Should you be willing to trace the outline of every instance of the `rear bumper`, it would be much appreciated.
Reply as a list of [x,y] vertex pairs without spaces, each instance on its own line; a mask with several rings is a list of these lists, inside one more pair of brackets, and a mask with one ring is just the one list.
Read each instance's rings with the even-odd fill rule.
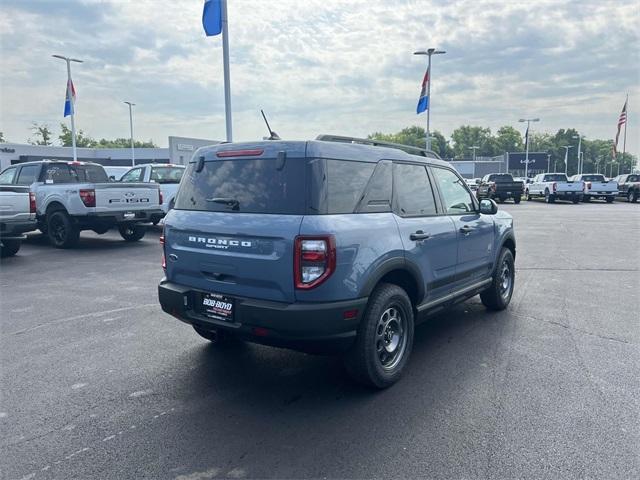
[[21,239],[25,238],[23,234],[27,232],[33,231],[37,229],[37,224],[35,220],[31,221],[19,222],[11,223],[13,222],[5,222],[7,223],[0,222],[0,237],[6,239]]
[[[161,208],[156,209],[146,210],[134,210],[130,212],[126,211],[110,212],[96,212],[87,214],[86,217],[89,220],[94,219],[104,221],[109,221],[115,223],[123,223],[128,222],[143,223],[152,221],[155,218],[161,218],[165,215]],[[128,213],[133,213],[134,217],[124,215]],[[80,219],[83,217],[77,217]]]
[[[159,300],[163,310],[182,321],[204,329],[224,330],[244,339],[257,343],[306,351],[343,351],[349,348],[355,339],[357,327],[366,307],[367,297],[347,301],[316,303],[286,303],[238,297],[234,297],[235,303],[234,321],[224,321],[212,319],[198,312],[196,303],[203,291],[170,282],[163,279],[158,287]],[[358,310],[353,318],[345,318],[345,312],[351,312]]]
[[600,198],[615,197],[619,194],[616,192],[587,192],[583,194],[585,197],[596,198]]
[[553,196],[558,199],[572,200],[579,197],[582,197],[583,195],[582,191],[576,192],[571,191],[569,192],[559,192],[557,191],[553,193]]

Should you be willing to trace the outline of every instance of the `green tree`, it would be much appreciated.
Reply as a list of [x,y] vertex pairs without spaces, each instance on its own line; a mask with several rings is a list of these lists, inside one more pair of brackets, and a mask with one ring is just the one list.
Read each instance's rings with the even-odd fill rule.
[[[76,147],[95,147],[97,143],[94,139],[89,136],[85,134],[83,130],[76,130]],[[71,129],[67,127],[64,123],[60,123],[61,133],[58,138],[63,146],[72,146],[72,136]]]
[[476,156],[494,156],[496,151],[490,128],[479,127],[477,126],[464,125],[454,130],[451,136],[453,143],[453,149],[456,158],[464,158],[472,155],[472,151],[470,147],[475,146],[479,147],[476,152]]
[[[131,144],[130,139],[124,138],[117,138],[113,140],[102,138],[93,145],[97,148],[130,148]],[[157,148],[157,146],[151,139],[145,142],[143,141],[134,140],[134,148]]]
[[6,141],[3,135],[3,132],[0,131],[0,143],[2,143],[6,142]]
[[502,126],[496,133],[493,141],[496,154],[499,154],[507,152],[521,152],[524,148],[524,141],[519,131],[511,126]]
[[[423,127],[415,126],[403,128],[400,132],[388,134],[377,132],[370,134],[367,138],[423,148],[426,146],[426,131]],[[431,145],[431,149],[443,158],[452,158],[453,152],[448,142],[440,132],[435,131],[431,133],[432,140]]]
[[31,131],[33,132],[34,138],[29,138],[28,143],[35,145],[40,145],[49,146],[53,144],[51,140],[53,135],[50,128],[47,124],[39,124],[35,122],[32,122]]

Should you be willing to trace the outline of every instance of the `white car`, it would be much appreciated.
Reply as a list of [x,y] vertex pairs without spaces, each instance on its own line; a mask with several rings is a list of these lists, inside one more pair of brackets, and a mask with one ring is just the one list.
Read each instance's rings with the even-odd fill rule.
[[128,171],[129,171],[131,167],[121,166],[105,166],[103,167],[106,172],[108,176],[110,181],[119,181],[122,176]]
[[612,203],[618,193],[618,183],[614,180],[606,180],[603,174],[581,174],[571,177],[572,181],[580,181],[584,182],[583,201],[588,202],[592,199],[604,199],[608,203]]
[[546,203],[554,203],[557,199],[571,201],[578,204],[582,199],[584,187],[584,182],[580,181],[572,181],[567,178],[566,174],[562,173],[542,173],[533,178],[533,182],[525,187],[525,195],[529,201],[534,197],[544,198]]
[[186,166],[173,164],[145,164],[130,168],[121,178],[120,181],[125,183],[132,182],[137,183],[141,182],[150,183],[157,183],[160,187],[163,199],[162,208],[164,215],[157,216],[151,219],[155,226],[167,212],[173,208],[180,181]]

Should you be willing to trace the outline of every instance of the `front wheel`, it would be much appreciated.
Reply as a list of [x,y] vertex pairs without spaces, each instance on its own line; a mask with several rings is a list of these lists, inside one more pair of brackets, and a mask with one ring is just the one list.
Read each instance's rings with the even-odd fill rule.
[[21,244],[21,240],[17,239],[8,239],[4,240],[1,240],[0,253],[0,257],[3,258],[13,256],[19,251]]
[[398,381],[407,362],[412,348],[414,333],[414,321],[412,304],[405,290],[396,285],[383,283],[378,285],[370,297],[364,316],[359,325],[355,343],[344,359],[346,368],[350,375],[359,382],[369,386],[381,389],[386,388]]
[[627,194],[627,199],[629,203],[633,203],[637,202],[638,197],[638,193],[637,191],[629,190]]
[[138,241],[144,237],[146,232],[146,228],[142,225],[128,224],[121,224],[118,228],[120,234],[124,240],[129,242]]
[[497,311],[506,309],[510,302],[513,292],[515,281],[515,266],[513,254],[509,249],[503,247],[500,254],[490,287],[480,294],[481,301],[488,309]]

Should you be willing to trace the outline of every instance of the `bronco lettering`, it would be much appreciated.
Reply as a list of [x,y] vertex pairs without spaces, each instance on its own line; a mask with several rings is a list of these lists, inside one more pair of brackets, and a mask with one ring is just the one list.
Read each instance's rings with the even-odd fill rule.
[[212,237],[203,237],[189,236],[188,239],[189,242],[200,243],[205,244],[207,248],[226,249],[230,246],[238,247],[251,248],[253,243],[250,241],[243,241],[231,239],[218,238]]

